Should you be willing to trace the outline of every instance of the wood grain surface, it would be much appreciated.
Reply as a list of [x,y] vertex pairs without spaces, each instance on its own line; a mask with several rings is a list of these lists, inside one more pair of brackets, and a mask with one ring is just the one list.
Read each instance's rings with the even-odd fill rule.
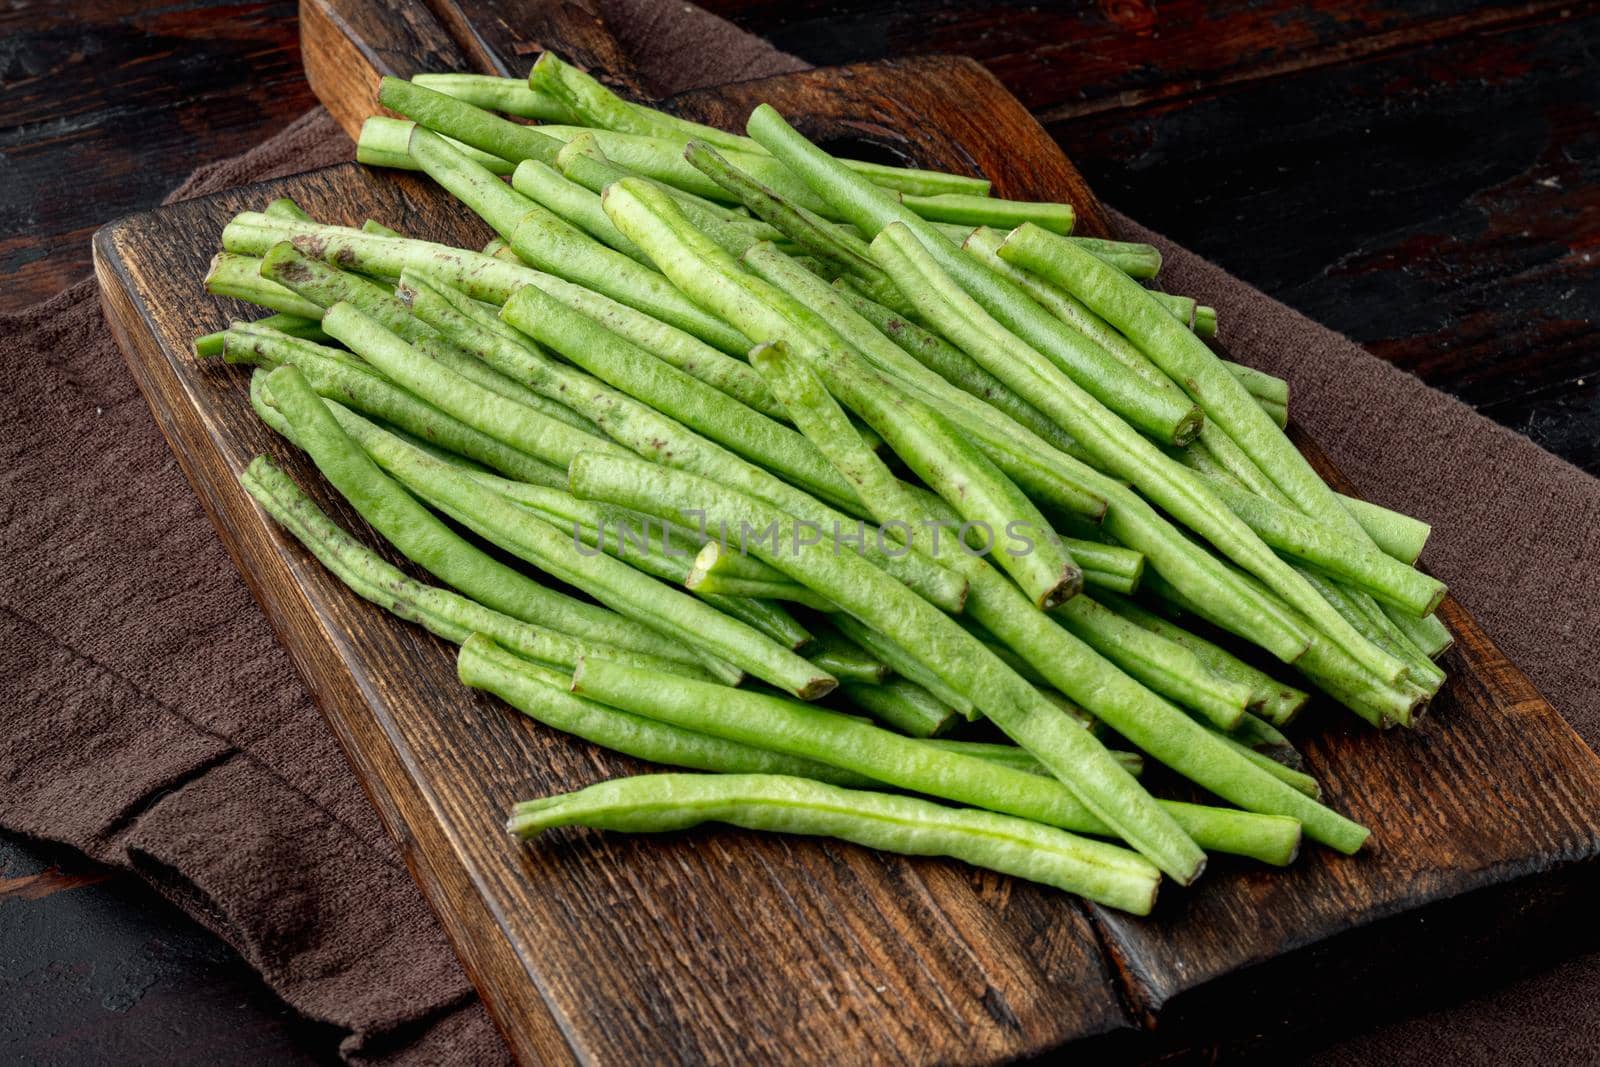
[[[1229,1014],[1201,1013],[1213,1026],[1252,1025],[1253,1005],[1287,998],[1334,1008],[1413,976],[1393,947],[1450,960],[1462,945],[1482,952],[1485,909],[1503,920],[1492,943],[1513,939],[1572,899],[1569,882],[1548,875],[1592,872],[1600,831],[1592,803],[1600,778],[1595,758],[1453,601],[1443,609],[1460,642],[1449,664],[1453,678],[1421,731],[1378,735],[1326,707],[1312,712],[1298,734],[1333,803],[1375,827],[1374,847],[1351,860],[1314,849],[1287,873],[1219,862],[1197,890],[1168,892],[1153,918],[1130,921],[1041,888],[934,860],[905,860],[847,846],[718,830],[642,839],[574,831],[522,848],[498,830],[513,801],[639,768],[527,722],[455,683],[450,648],[353,597],[265,521],[234,480],[255,452],[274,452],[335,516],[375,540],[302,462],[253,419],[240,370],[194,363],[186,341],[223,323],[231,310],[195,298],[210,250],[195,234],[216,234],[231,214],[289,194],[319,218],[354,224],[368,216],[423,236],[471,245],[488,235],[464,210],[413,179],[346,166],[175,206],[109,226],[95,241],[108,315],[176,455],[321,704],[516,1054],[524,1060],[986,1060],[1042,1052],[1072,1041],[1098,1040],[1100,1048],[1151,1050],[1144,1030],[1222,991]],[[1009,191],[1063,196],[1072,169],[1020,108],[990,94],[999,87],[960,62],[898,88],[888,73],[809,74],[697,95],[684,108],[711,117],[762,98],[825,129],[857,115],[922,115],[918,136],[852,128],[852,132],[927,165],[964,157],[972,170],[993,166]],[[933,130],[961,128],[944,85],[982,113],[1022,117],[968,129],[962,146],[938,145]],[[1338,980],[1354,972],[1368,977],[1353,989]]]

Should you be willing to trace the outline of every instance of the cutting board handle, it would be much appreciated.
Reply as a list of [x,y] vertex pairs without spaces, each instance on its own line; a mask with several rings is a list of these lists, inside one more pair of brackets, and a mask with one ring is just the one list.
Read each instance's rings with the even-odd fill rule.
[[590,0],[300,0],[299,9],[303,62],[313,91],[351,137],[356,137],[365,118],[379,110],[375,94],[380,76],[408,77],[421,72],[464,71],[524,77],[540,53],[548,49],[594,74],[628,98],[643,101],[649,98],[631,61]]

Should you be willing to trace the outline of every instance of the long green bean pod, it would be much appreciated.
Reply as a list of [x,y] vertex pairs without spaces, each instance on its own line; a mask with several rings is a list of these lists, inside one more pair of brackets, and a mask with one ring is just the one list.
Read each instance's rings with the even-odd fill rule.
[[1144,387],[1140,379],[1101,348],[1059,322],[1014,285],[977,265],[931,225],[894,199],[839,164],[789,126],[773,108],[761,104],[750,116],[748,132],[801,177],[808,187],[829,200],[835,210],[864,233],[875,236],[888,222],[901,221],[927,246],[930,255],[1003,324],[1031,344],[1042,347],[1053,360],[1073,368],[1073,380],[1118,414],[1160,441],[1183,445],[1197,433],[1203,417],[1194,404],[1178,404]]
[[580,825],[622,832],[679,831],[711,820],[756,830],[835,838],[883,851],[905,855],[942,856],[1064,890],[1134,914],[1148,914],[1153,905],[1160,876],[1154,869],[1119,868],[1083,846],[1090,842],[1066,832],[1024,820],[973,809],[954,809],[916,798],[876,792],[844,789],[801,778],[772,775],[662,775],[615,779],[579,791],[518,804],[508,823],[509,831],[527,838],[555,826]]
[[1075,222],[1075,212],[1069,204],[1013,201],[987,197],[976,197],[959,194],[943,194],[928,196],[901,194],[900,202],[927,221],[959,224],[966,226],[993,226],[1008,230],[1025,222],[1032,222],[1044,228],[1064,235],[1071,232]]
[[[761,633],[605,554],[583,554],[560,530],[499,496],[466,473],[439,461],[372,425],[356,422],[353,437],[375,462],[411,489],[483,537],[564,582],[584,590],[605,605],[666,635],[678,635],[705,651],[806,700],[832,690],[836,681]],[[306,404],[285,412],[293,425],[309,418]],[[273,377],[268,381],[281,410],[286,407]]]
[[470,635],[462,644],[457,657],[457,677],[467,686],[495,694],[529,718],[612,751],[666,765],[713,772],[787,774],[848,786],[871,786],[871,780],[831,766],[725,740],[599,704],[570,694],[570,674],[543,668],[508,652],[483,633]]
[[593,436],[485,389],[429,359],[351,304],[339,303],[327,310],[322,321],[325,330],[401,386],[444,411],[508,445],[560,467],[581,451],[613,452],[621,455],[625,451],[609,440]]
[[537,160],[526,160],[518,164],[512,175],[512,187],[567,222],[582,229],[598,241],[646,266],[651,266],[647,257],[618,231],[601,209],[598,195],[569,179],[549,165]]
[[1401,513],[1390,510],[1360,499],[1340,494],[1340,502],[1382,551],[1408,565],[1414,565],[1420,556],[1431,532],[1431,527],[1426,523]]
[[[1194,333],[1184,329],[1138,286],[1081,249],[1035,227],[1024,225],[1007,238],[998,254],[1068,288],[1137,345],[1188,392],[1212,419],[1295,505],[1317,519],[1359,539],[1367,535],[1284,434],[1251,398],[1249,393]],[[1367,656],[1356,658],[1377,669]]]
[[893,306],[902,307],[904,302],[885,273],[871,260],[866,244],[852,233],[788,201],[734,166],[712,147],[697,141],[689,141],[684,153],[686,160],[760,217],[804,249],[840,271],[852,275],[876,298]]
[[[573,691],[613,706],[717,736],[812,759],[859,773],[894,786],[1068,830],[1106,835],[1108,827],[1091,816],[1069,789],[1055,779],[990,762],[969,754],[904,737],[871,724],[774,697],[703,683],[669,678],[622,664],[587,658],[573,673]],[[1127,864],[1132,855],[1119,848],[1105,854],[1105,862]],[[1274,828],[1299,832],[1292,820],[1254,816],[1253,820],[1269,819]]]
[[[248,324],[258,329],[272,330],[291,337],[321,343],[329,340],[320,327],[320,315],[315,318],[305,317],[283,313],[278,313],[254,321]],[[225,344],[225,331],[220,330],[196,338],[193,343],[193,353],[199,360],[223,355]]]
[[392,77],[380,79],[378,99],[382,106],[411,119],[419,126],[515,165],[524,160],[537,160],[553,166],[563,143],[535,127],[513,123],[463,101],[415,83]]
[[367,548],[332,521],[269,457],[256,456],[239,481],[273,519],[303,544],[335,577],[364,599],[459,646],[474,633],[486,634],[499,644],[525,658],[571,670],[584,655],[601,657],[645,669],[710,681],[712,676],[694,665],[593,642],[584,642],[547,628],[539,628],[486,607],[453,592],[414,580]]
[[[753,343],[784,338],[805,340],[802,351],[832,393],[840,397],[891,446],[899,457],[974,527],[987,529],[997,562],[1040,604],[1048,606],[1071,597],[1081,588],[1081,574],[1034,504],[988,458],[955,433],[930,407],[908,396],[880,388],[882,382],[816,314],[771,285],[742,272],[735,261],[688,226],[671,202],[643,183],[627,179],[608,188],[603,198],[608,212],[628,236],[647,251],[681,288],[740,328]],[[1010,542],[1029,541],[1032,551],[999,547],[1002,530]]]
[[[757,244],[744,253],[743,263],[793,301],[785,307],[804,306],[825,321],[826,327],[869,365],[911,395],[923,401],[963,431],[983,453],[1037,503],[1053,510],[1097,521],[1104,513],[1104,498],[1089,491],[1071,473],[1077,464],[1058,462],[1058,450],[1012,418],[1033,416],[1053,430],[1054,426],[1004,386],[991,390],[992,378],[962,353],[968,367],[924,366],[855,313],[842,294],[769,245]],[[1054,444],[1072,444],[1057,433]]]

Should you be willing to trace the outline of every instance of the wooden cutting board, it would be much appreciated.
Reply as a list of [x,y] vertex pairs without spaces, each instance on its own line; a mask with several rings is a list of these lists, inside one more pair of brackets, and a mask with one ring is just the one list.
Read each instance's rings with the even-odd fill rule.
[[[646,768],[533,724],[454,680],[453,648],[357,599],[263,517],[235,480],[256,453],[273,453],[336,519],[376,546],[380,542],[300,457],[254,419],[242,369],[196,363],[188,341],[250,311],[203,295],[201,282],[221,228],[234,213],[289,195],[319,219],[354,225],[369,217],[415,235],[475,248],[490,236],[478,221],[422,180],[350,164],[177,204],[108,225],[94,240],[106,316],[172,450],[321,707],[510,1046],[522,1062],[999,1060],[1081,1042],[1083,1051],[1140,1056],[1237,1038],[1296,1019],[1393,1010],[1452,976],[1498,965],[1527,940],[1560,930],[1593,885],[1600,844],[1600,763],[1453,599],[1441,611],[1460,642],[1446,663],[1452,678],[1419,731],[1377,734],[1332,708],[1313,709],[1295,734],[1333,805],[1375,829],[1373,845],[1353,859],[1313,848],[1288,872],[1218,859],[1195,890],[1167,889],[1154,917],[1132,920],[1043,888],[946,862],[892,857],[845,845],[716,828],[655,838],[563,831],[524,847],[500,829],[513,802]],[[701,91],[668,102],[684,114],[734,128],[755,101],[771,101],[815,137],[866,142],[915,164],[988,174],[1001,194],[1072,200],[1090,232],[1105,232],[1097,205],[1071,166],[1021,107],[975,62],[943,58],[823,70]],[[575,5],[538,5],[518,38],[491,2],[469,20],[452,4],[308,2],[303,7],[308,71],[324,100],[349,125],[367,115],[374,70],[526,70],[538,39],[589,63],[621,61],[602,25]]]

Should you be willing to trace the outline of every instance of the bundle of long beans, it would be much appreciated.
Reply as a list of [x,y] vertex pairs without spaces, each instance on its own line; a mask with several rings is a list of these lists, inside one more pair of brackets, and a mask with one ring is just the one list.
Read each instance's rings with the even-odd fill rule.
[[[1148,245],[1073,237],[1071,206],[997,200],[981,179],[830,158],[764,105],[737,136],[630,103],[548,53],[526,81],[445,74],[383,82],[380,101],[405,119],[373,117],[359,141],[362,161],[423,171],[498,234],[483,252],[430,243],[370,221],[358,228],[319,223],[285,200],[231,221],[207,287],[276,312],[197,341],[197,352],[257,366],[250,391],[259,415],[302,451],[383,538],[449,590],[406,575],[333,524],[269,458],[257,458],[243,482],[266,510],[360,595],[460,645],[459,676],[542,722],[627,754],[709,774],[644,775],[518,806],[509,827],[522,836],[565,824],[649,832],[711,821],[844,838],[895,852],[954,856],[1143,914],[1162,875],[1193,883],[1213,850],[1286,865],[1304,835],[1346,854],[1360,849],[1369,831],[1327,807],[1284,732],[1309,695],[1260,666],[1274,660],[1374,726],[1409,726],[1440,686],[1448,633],[1433,614],[1445,587],[1413,567],[1429,529],[1415,520],[1332,493],[1283,435],[1290,396],[1281,379],[1219,359],[1203,340],[1218,328],[1215,311],[1150,287],[1161,257]],[[1137,777],[1147,757],[1227,806],[1155,799]]]

